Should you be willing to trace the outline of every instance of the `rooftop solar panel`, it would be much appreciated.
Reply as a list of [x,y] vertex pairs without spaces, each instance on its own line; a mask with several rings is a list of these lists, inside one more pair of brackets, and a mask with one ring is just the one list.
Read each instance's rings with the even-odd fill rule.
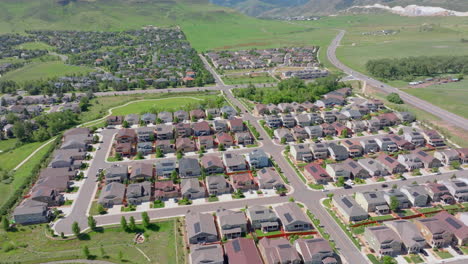
[[417,153],[423,157],[427,157],[428,155],[428,154],[422,151],[420,151]]
[[444,220],[448,223],[453,227],[456,229],[459,229],[463,226],[461,225],[452,218],[448,217]]
[[200,224],[199,222],[198,222],[194,224],[194,227],[195,233],[199,233],[201,231]]
[[358,167],[356,163],[352,162],[350,162],[349,165],[351,167],[354,169]]
[[284,216],[288,222],[290,222],[294,219],[292,217],[289,213],[285,213],[287,214],[284,214]]
[[239,240],[234,240],[232,244],[235,252],[239,252],[241,250],[240,247]]
[[342,199],[343,203],[349,208],[351,208],[353,205],[349,199],[345,197],[345,198]]
[[368,195],[372,198],[377,198],[377,195],[375,193],[371,193]]
[[387,156],[387,157],[384,159],[390,163],[393,163],[395,161],[393,159]]

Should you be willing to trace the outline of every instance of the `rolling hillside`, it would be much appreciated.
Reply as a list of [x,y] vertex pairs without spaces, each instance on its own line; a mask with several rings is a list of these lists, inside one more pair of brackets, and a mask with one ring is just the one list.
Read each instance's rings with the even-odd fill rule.
[[291,1],[269,0],[211,0],[212,3],[228,7],[234,8],[246,14],[261,17],[271,17],[308,15],[324,15],[333,14],[347,9],[354,6],[372,5],[377,3],[393,7],[398,5],[405,6],[409,5],[432,6],[441,7],[452,10],[459,11],[468,11],[468,3],[464,0],[301,0]]

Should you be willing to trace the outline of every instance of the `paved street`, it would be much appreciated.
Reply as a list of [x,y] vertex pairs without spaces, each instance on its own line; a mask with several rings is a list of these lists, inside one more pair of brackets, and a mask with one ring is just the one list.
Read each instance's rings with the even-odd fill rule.
[[468,130],[468,119],[459,116],[418,98],[400,90],[356,71],[341,63],[336,56],[336,50],[345,34],[345,30],[341,30],[340,32],[332,42],[327,51],[327,55],[329,60],[333,65],[347,74],[352,75],[356,79],[367,82],[367,84],[371,85],[384,92],[385,93],[398,93],[404,102],[432,114],[449,123],[465,130]]

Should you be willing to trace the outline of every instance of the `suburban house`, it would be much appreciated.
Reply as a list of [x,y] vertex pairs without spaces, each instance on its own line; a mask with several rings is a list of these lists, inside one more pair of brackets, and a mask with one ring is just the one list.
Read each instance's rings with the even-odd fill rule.
[[114,206],[115,205],[121,205],[123,202],[125,194],[125,185],[122,184],[117,182],[114,182],[107,184],[101,191],[98,202],[100,204],[104,207],[106,208],[110,208]]
[[180,122],[184,121],[189,120],[189,115],[186,111],[182,110],[177,110],[179,111],[174,112],[173,117],[174,115],[174,119],[176,119]]
[[151,197],[152,183],[148,181],[145,181],[145,182],[129,184],[127,187],[127,190],[126,199],[129,204],[138,205],[142,204],[144,202],[149,202]]
[[259,229],[264,232],[268,232],[275,231],[279,229],[279,219],[273,210],[267,207],[254,205],[246,209],[246,214],[248,218],[253,229]]
[[407,220],[396,220],[394,221],[390,221],[385,223],[386,226],[394,231],[398,236],[402,242],[404,247],[404,252],[410,254],[418,254],[421,250],[425,248],[426,244],[426,240],[420,233],[417,227],[414,223]]
[[126,115],[124,120],[131,126],[134,125],[138,125],[140,120],[140,116],[137,114],[129,114],[127,115]]
[[376,133],[380,130],[381,126],[380,120],[373,116],[371,119],[367,120],[365,120],[368,131],[368,132],[372,133]]
[[362,179],[369,178],[370,176],[369,172],[360,165],[359,163],[352,159],[348,159],[340,163],[349,171],[351,175],[351,178],[355,178],[354,179],[358,178]]
[[422,150],[415,149],[412,153],[418,157],[424,165],[425,168],[435,168],[442,167],[442,165],[441,161]]
[[389,175],[389,173],[383,164],[376,160],[371,158],[366,158],[364,159],[359,159],[358,162],[362,167],[368,171],[370,176],[375,177],[380,177]]
[[193,131],[191,125],[188,123],[178,123],[175,125],[175,129],[177,137],[189,137],[193,135]]
[[298,205],[292,202],[288,202],[274,207],[274,211],[275,210],[279,218],[284,230],[287,232],[302,231],[313,229],[312,223],[311,223],[309,218],[303,212]]
[[121,183],[128,178],[128,167],[127,165],[117,164],[112,164],[108,169],[107,167],[105,174],[105,178],[106,184],[113,182],[121,182]]
[[406,172],[406,169],[404,165],[400,164],[397,160],[390,156],[384,153],[381,153],[376,159],[377,161],[381,163],[390,174],[395,174],[402,173]]
[[190,248],[190,263],[195,264],[209,263],[210,264],[224,264],[224,254],[222,246],[219,244],[210,244],[208,245],[192,245]]
[[261,168],[270,166],[269,156],[265,153],[263,149],[255,149],[246,155],[246,159],[248,163],[251,168]]
[[212,155],[204,155],[201,159],[201,164],[206,174],[220,174],[224,173],[224,165],[222,161],[218,156]]
[[178,184],[174,184],[173,181],[167,180],[165,181],[159,181],[155,182],[154,187],[154,196],[156,200],[164,200],[172,198],[175,198],[180,196],[180,188]]
[[334,164],[328,163],[325,169],[330,176],[336,181],[341,177],[345,179],[346,180],[351,178],[351,173],[346,165],[342,163],[332,163]]
[[322,238],[318,238],[308,239],[298,238],[294,243],[295,247],[298,252],[302,257],[304,264],[321,264],[325,263],[330,264],[337,264],[339,263],[336,258],[336,254],[331,247],[328,241]]
[[156,136],[157,140],[169,140],[174,138],[174,127],[173,125],[159,124],[155,127]]
[[410,207],[412,205],[411,204],[408,198],[404,193],[397,189],[391,189],[385,192],[384,193],[384,198],[388,205],[389,204],[390,206],[392,199],[392,197],[398,201],[398,209],[405,209]]
[[408,171],[412,171],[416,169],[424,168],[424,165],[420,158],[417,155],[413,154],[399,154],[398,157],[398,162],[405,166]]
[[254,144],[254,139],[252,136],[249,132],[238,132],[240,133],[235,133],[235,139],[238,145],[243,145],[245,146]]
[[438,150],[434,152],[434,157],[441,161],[441,163],[445,166],[449,166],[453,163],[456,162],[460,163],[460,157],[458,151],[453,149],[447,149],[443,150]]
[[358,141],[350,140],[348,139],[343,141],[342,140],[341,144],[347,151],[349,155],[349,157],[359,157],[363,155],[363,148]]
[[159,160],[155,162],[155,166],[156,176],[159,177],[167,178],[170,177],[174,170],[175,172],[176,168],[176,161],[174,160],[164,159],[166,160]]
[[344,219],[349,223],[350,221],[356,222],[364,220],[368,218],[368,212],[363,209],[351,196],[334,196],[332,199],[333,205],[335,206],[342,217]]
[[306,114],[299,114],[295,116],[295,120],[297,124],[298,125],[302,127],[311,126],[312,124],[312,122],[310,118],[310,115]]
[[364,132],[368,130],[367,123],[366,121],[360,120],[352,120],[346,122],[346,126],[350,128],[353,132],[355,134]]
[[314,125],[316,126],[307,126],[304,128],[309,137],[310,138],[315,139],[313,138],[318,138],[323,136],[323,131],[322,126],[318,125]]
[[313,156],[311,151],[308,145],[306,144],[300,144],[298,145],[292,145],[290,148],[290,154],[294,159],[295,161],[299,162],[303,161],[306,162],[310,162],[313,160]]
[[280,178],[280,176],[276,170],[270,167],[266,168],[264,168],[258,171],[257,174],[257,179],[259,186],[260,189],[273,189],[277,190],[280,189],[285,188],[284,184]]
[[281,118],[275,115],[269,115],[264,118],[267,126],[271,128],[278,128],[282,126],[282,122]]
[[397,145],[399,150],[413,150],[415,149],[415,145],[410,142],[402,137],[401,137],[397,135],[393,134],[394,135],[389,135],[393,142]]
[[444,141],[438,132],[434,130],[425,130],[423,133],[423,135],[425,139],[428,144],[434,147],[445,147],[446,145]]
[[333,112],[329,111],[321,111],[321,116],[324,122],[327,123],[332,123],[336,121],[336,116]]
[[447,204],[452,204],[456,201],[452,195],[449,190],[444,184],[436,183],[426,183],[425,186],[429,196],[433,202],[443,202]]
[[134,129],[131,129],[126,128],[118,130],[117,134],[115,137],[117,143],[136,143],[137,141],[137,135]]
[[225,179],[224,175],[210,175],[212,176],[207,176],[205,180],[207,189],[209,195],[218,195],[230,193],[231,189],[229,182]]
[[323,133],[323,136],[334,136],[336,135],[336,131],[334,126],[328,123],[324,123],[320,125]]
[[194,152],[196,149],[196,145],[194,141],[189,138],[177,138],[176,141],[176,148],[178,151],[180,150],[186,153],[187,152]]
[[191,158],[183,157],[178,161],[179,167],[179,176],[182,178],[193,177],[197,177],[201,176],[201,168],[196,158]]
[[381,127],[391,126],[396,125],[401,123],[400,119],[392,112],[388,113],[384,113],[377,116],[376,117],[380,122]]
[[368,192],[357,192],[355,196],[355,199],[358,204],[368,212],[375,212],[381,214],[388,214],[390,211],[389,207],[384,197],[384,192],[382,191],[372,191]]
[[216,132],[216,133],[223,132],[228,132],[228,128],[227,121],[225,120],[214,120],[213,123],[213,127]]
[[228,210],[221,208],[216,211],[217,220],[220,228],[222,238],[227,239],[233,239],[241,236],[247,233],[247,220],[244,212],[240,211],[236,211]]
[[317,184],[326,184],[329,182],[333,181],[329,174],[318,164],[316,163],[310,163],[304,167],[304,176],[305,176],[311,181]]
[[234,145],[234,140],[232,136],[228,133],[224,132],[221,132],[216,135],[216,140],[219,146],[221,144],[226,147],[230,147]]
[[147,155],[153,153],[153,142],[141,142],[137,143],[137,150],[136,148],[137,153],[141,153],[143,155]]
[[256,189],[256,184],[255,180],[251,177],[249,173],[240,173],[238,174],[231,174],[230,176],[231,180],[231,184],[234,190],[236,191],[240,190],[241,191],[246,191]]
[[375,153],[380,151],[379,146],[375,140],[373,139],[364,139],[360,141],[360,143],[363,148],[364,153],[368,154],[369,153]]
[[226,106],[221,107],[220,110],[220,111],[223,116],[226,115],[228,120],[230,118],[232,117],[235,117],[237,114],[237,112],[233,107],[225,105]]
[[465,181],[455,179],[457,180],[444,181],[443,183],[447,188],[450,193],[455,199],[457,201],[461,203],[462,202],[467,202],[468,200],[468,185]]
[[288,263],[295,264],[299,264],[303,262],[299,254],[286,238],[280,237],[282,238],[272,239],[265,237],[260,240],[258,244],[259,250],[264,259],[266,264]]
[[462,164],[464,164],[468,163],[468,148],[460,148],[456,149],[459,154],[460,158]]
[[30,197],[32,201],[42,202],[47,204],[47,206],[59,206],[63,204],[64,200],[64,198],[62,194],[60,194],[58,190],[52,187],[45,184],[38,184],[31,189],[31,193]]
[[181,193],[183,198],[189,199],[193,199],[204,198],[206,193],[205,188],[202,183],[201,184],[197,178],[187,178],[181,180]]
[[293,133],[293,135],[296,141],[300,141],[305,140],[310,137],[309,136],[304,127],[296,126],[291,129]]
[[121,125],[123,121],[123,116],[111,116],[107,117],[106,121],[108,126],[112,126]]
[[400,188],[400,191],[405,195],[406,195],[413,207],[423,207],[428,205],[429,199],[429,195],[424,185],[412,184],[410,185],[405,185]]
[[467,226],[461,221],[446,211],[441,211],[434,216],[435,219],[437,219],[443,223],[448,231],[452,233],[454,237],[454,242],[456,242],[456,244],[460,246],[464,246],[468,244],[468,226]]
[[194,135],[198,137],[201,136],[206,136],[211,134],[211,128],[208,122],[206,121],[200,121],[202,122],[194,123],[192,127],[192,128]]
[[229,119],[228,122],[228,126],[231,132],[237,133],[239,132],[243,132],[245,129],[242,119],[235,118],[233,119]]
[[204,111],[200,109],[195,109],[190,111],[190,116],[192,120],[206,119],[206,115]]
[[141,116],[141,121],[145,124],[156,124],[156,118],[157,118],[156,114],[150,113],[146,113]]
[[223,156],[223,162],[228,172],[244,171],[247,170],[247,164],[245,160],[243,155],[238,154],[234,153],[224,153]]
[[266,105],[269,114],[275,114],[275,115],[281,112],[281,110],[274,104],[269,103],[271,104]]
[[209,214],[190,212],[186,214],[185,222],[187,234],[188,239],[190,244],[199,244],[210,243],[218,241],[218,236],[216,227],[213,215]]
[[404,123],[411,123],[415,121],[416,119],[415,115],[409,112],[395,112],[395,115]]
[[453,234],[446,226],[444,222],[434,217],[429,218],[421,218],[414,221],[415,224],[419,230],[421,234],[432,248],[438,248],[445,247],[452,243],[453,238]]
[[286,103],[280,103],[279,105],[278,103],[278,108],[284,113],[289,113],[293,111],[294,110],[291,105],[292,104]]
[[294,141],[294,137],[292,133],[291,133],[289,129],[284,128],[280,128],[275,130],[274,133],[275,138],[281,141],[281,140],[285,140],[287,142],[292,142]]
[[405,139],[413,144],[418,147],[424,146],[426,141],[425,140],[424,136],[419,132],[415,131],[410,131],[403,134]]
[[268,113],[269,112],[267,107],[265,106],[267,105],[261,104],[255,104],[253,111],[256,116],[262,116]]
[[287,128],[291,128],[295,126],[296,125],[296,121],[294,117],[290,114],[283,114],[281,117],[282,122],[283,126]]
[[322,159],[324,160],[328,158],[328,145],[325,143],[315,143],[310,145],[310,148],[315,159]]
[[364,237],[369,244],[370,247],[381,256],[387,255],[390,256],[395,256],[402,253],[403,247],[403,243],[398,235],[395,231],[390,228],[386,226],[374,226],[372,227],[366,227],[364,233]]
[[21,205],[17,206],[13,212],[13,218],[16,224],[24,225],[35,224],[45,223],[49,222],[52,217],[52,212],[48,208],[46,203],[41,202],[27,199]]
[[347,149],[341,145],[340,145],[333,143],[329,143],[328,146],[328,151],[330,155],[330,157],[337,161],[339,161],[346,160],[349,156]]
[[173,120],[173,116],[171,112],[162,111],[164,112],[159,112],[157,116],[158,119],[162,121],[162,123],[171,123]]
[[260,264],[263,263],[260,253],[258,251],[254,241],[251,239],[241,237],[227,242],[224,245],[226,257],[228,263],[256,264]]
[[382,137],[380,138],[376,138],[375,140],[379,147],[381,151],[391,152],[395,152],[398,151],[398,146],[394,143],[390,137]]
[[141,163],[137,163],[131,168],[130,179],[130,180],[135,181],[150,181],[153,177],[154,172],[153,169],[153,165],[151,164]]

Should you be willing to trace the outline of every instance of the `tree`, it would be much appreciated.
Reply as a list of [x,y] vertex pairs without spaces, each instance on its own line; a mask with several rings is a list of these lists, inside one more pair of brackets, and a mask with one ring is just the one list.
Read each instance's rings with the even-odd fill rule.
[[102,258],[106,258],[107,256],[105,251],[102,245],[100,245],[100,254]]
[[220,143],[218,146],[218,150],[221,151],[225,151],[225,148],[223,143]]
[[91,216],[88,216],[88,226],[89,226],[91,230],[95,230],[96,228],[96,223],[97,225],[96,221],[93,216],[89,215]]
[[123,158],[122,157],[121,153],[116,152],[115,155],[115,159],[119,161]]
[[83,249],[83,254],[86,259],[89,259],[90,257],[90,252],[88,246],[84,246]]
[[392,211],[396,211],[398,210],[400,205],[399,201],[395,196],[391,196],[390,203],[390,208]]
[[348,131],[349,130],[346,129],[342,130],[341,135],[342,138],[347,138],[348,136]]
[[389,102],[397,104],[402,104],[404,103],[402,99],[400,98],[399,94],[395,93],[391,93],[386,97]]
[[129,228],[128,227],[126,219],[123,215],[121,218],[120,224],[122,229],[125,231]]
[[106,213],[106,210],[102,204],[98,204],[97,209],[98,213],[101,214],[101,215]]
[[339,185],[339,187],[344,185],[345,181],[345,178],[341,176],[339,178],[338,176],[337,185],[338,187]]
[[147,228],[150,226],[150,219],[147,212],[143,212],[142,215],[142,219],[143,225],[146,229]]
[[129,128],[130,127],[128,122],[125,120],[124,120],[122,124],[122,127],[127,128]]
[[390,256],[386,255],[384,256],[383,256],[381,260],[382,260],[382,264],[395,264],[398,262],[395,259]]
[[285,137],[282,137],[280,141],[281,144],[286,144],[286,142],[287,142]]
[[177,183],[178,179],[178,175],[176,171],[177,170],[173,170],[171,174],[171,181],[172,179],[173,183]]
[[72,230],[73,234],[77,237],[81,236],[80,235],[81,230],[78,223],[76,222],[77,221],[73,222],[72,226]]
[[176,154],[177,159],[180,160],[183,156],[183,152],[179,150],[178,150]]
[[5,216],[3,216],[1,220],[2,222],[2,227],[5,231],[9,231],[10,225],[10,224],[7,217]]
[[144,159],[143,153],[140,151],[138,151],[136,157],[137,160]]
[[128,227],[130,231],[135,231],[137,229],[136,226],[135,220],[133,216],[131,216],[129,220],[129,223]]
[[156,157],[159,158],[164,157],[164,153],[162,151],[160,147],[157,147],[156,150]]
[[403,129],[400,128],[398,131],[398,135],[403,135],[404,133]]
[[460,169],[461,165],[459,161],[452,161],[450,164],[453,169],[458,169],[456,170]]

